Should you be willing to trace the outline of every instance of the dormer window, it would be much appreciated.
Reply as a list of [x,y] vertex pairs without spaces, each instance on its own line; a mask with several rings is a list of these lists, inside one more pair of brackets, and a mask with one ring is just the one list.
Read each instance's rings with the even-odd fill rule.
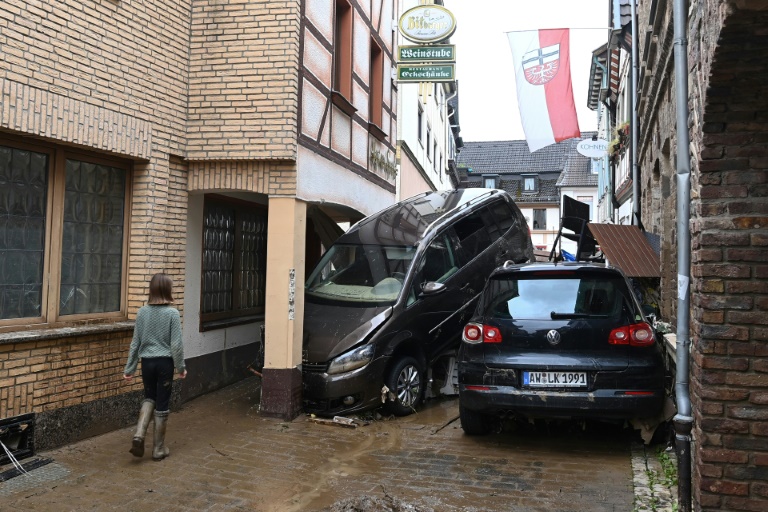
[[483,178],[483,187],[485,188],[489,188],[493,189],[498,187],[498,182],[499,176],[497,175],[484,175]]
[[522,189],[524,193],[534,193],[538,191],[538,180],[537,176],[533,175],[522,175],[523,185]]

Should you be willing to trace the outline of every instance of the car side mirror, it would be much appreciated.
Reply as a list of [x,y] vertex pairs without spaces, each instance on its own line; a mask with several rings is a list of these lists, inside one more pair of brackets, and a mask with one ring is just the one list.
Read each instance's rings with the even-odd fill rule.
[[446,291],[447,290],[446,285],[442,283],[434,282],[430,281],[423,284],[421,288],[421,292],[420,296],[428,296],[437,295]]

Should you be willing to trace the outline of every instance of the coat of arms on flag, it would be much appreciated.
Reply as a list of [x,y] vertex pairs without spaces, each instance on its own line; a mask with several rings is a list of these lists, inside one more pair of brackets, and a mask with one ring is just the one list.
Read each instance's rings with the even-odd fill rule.
[[553,79],[558,72],[560,60],[560,45],[556,44],[528,52],[523,55],[522,67],[525,73],[525,77],[528,82],[534,85],[542,85]]
[[529,151],[533,152],[541,148],[570,138],[579,137],[580,133],[571,83],[569,29],[543,29],[539,30],[512,32],[508,34],[514,65],[518,104]]

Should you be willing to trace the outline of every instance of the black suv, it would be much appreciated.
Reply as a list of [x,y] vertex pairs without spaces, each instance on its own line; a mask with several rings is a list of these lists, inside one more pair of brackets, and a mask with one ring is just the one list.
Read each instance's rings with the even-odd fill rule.
[[471,321],[464,327],[458,362],[461,424],[466,434],[485,434],[491,430],[494,417],[519,415],[525,417],[621,419],[652,417],[660,413],[665,398],[663,353],[651,326],[646,320],[626,278],[620,270],[599,264],[577,263],[539,263],[501,266],[491,274]]

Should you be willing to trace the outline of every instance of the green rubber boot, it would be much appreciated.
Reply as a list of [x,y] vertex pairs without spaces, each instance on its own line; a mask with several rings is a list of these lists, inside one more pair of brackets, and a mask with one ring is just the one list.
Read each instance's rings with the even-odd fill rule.
[[144,451],[144,439],[155,408],[155,401],[146,398],[142,403],[139,416],[136,433],[134,435],[132,442],[132,446],[129,451],[132,454],[137,457],[143,457]]
[[165,446],[164,442],[169,411],[156,411],[154,418],[154,439],[153,460],[159,461],[169,456],[170,450]]

